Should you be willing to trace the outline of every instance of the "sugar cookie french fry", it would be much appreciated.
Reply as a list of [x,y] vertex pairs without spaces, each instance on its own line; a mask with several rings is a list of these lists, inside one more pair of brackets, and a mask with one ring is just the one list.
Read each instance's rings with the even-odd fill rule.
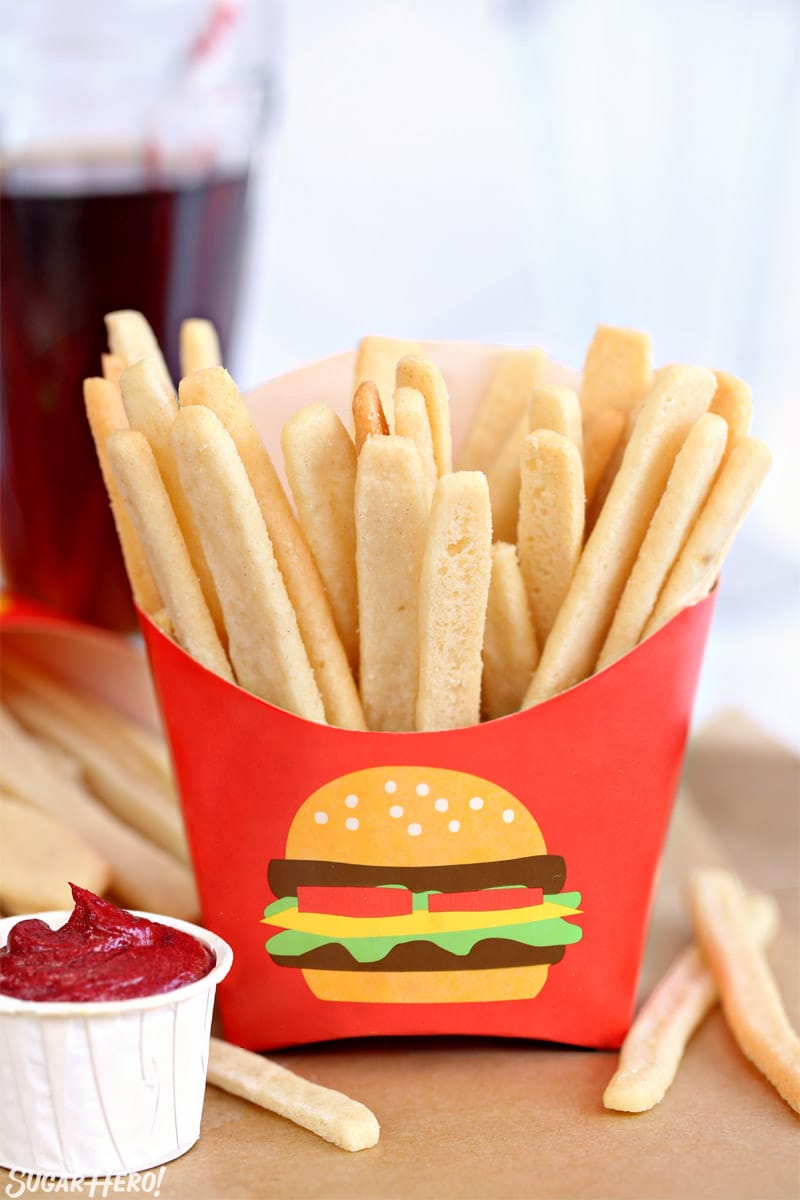
[[746,899],[740,880],[724,868],[707,868],[696,873],[690,884],[690,900],[695,934],[702,954],[716,982],[726,1019],[742,1051],[764,1075],[793,1109],[800,1113],[800,1039],[788,1020],[775,980],[762,951],[751,936],[748,926]]
[[388,435],[389,429],[377,385],[371,381],[365,381],[359,385],[354,394],[352,407],[355,436],[355,452],[359,453],[367,437],[375,435]]
[[449,400],[444,378],[436,365],[422,357],[410,355],[398,360],[396,372],[396,384],[398,388],[408,387],[416,389],[423,395],[430,425],[434,457],[439,476],[452,471],[452,447]]
[[181,382],[180,395],[183,407],[201,405],[214,413],[233,441],[256,499],[282,579],[296,617],[298,628],[322,698],[328,723],[345,728],[365,729],[364,715],[348,660],[336,627],[332,610],[310,548],[236,385],[228,373],[221,368],[213,368],[190,375]]
[[[542,376],[547,360],[541,349],[506,351],[500,357],[488,387],[481,399],[460,458],[459,467],[465,470],[482,470],[486,472],[516,427],[525,420],[531,392]],[[519,438],[528,432],[527,427]]]
[[297,625],[297,619],[280,572],[256,497],[234,443],[215,413],[201,404],[183,408],[174,421],[171,436],[183,487],[194,514],[222,604],[231,659],[239,685],[275,705],[312,721],[325,722],[323,702]]
[[459,472],[440,476],[434,495],[422,564],[419,594],[419,685],[416,709],[417,730],[450,729],[473,725],[479,722],[482,667],[481,657],[491,570],[491,509],[487,481],[482,472]]
[[493,531],[496,539],[512,542],[516,539],[520,507],[520,473],[524,439],[528,433],[543,429],[551,430],[571,440],[581,452],[582,432],[580,406],[576,393],[569,388],[552,385],[534,386],[530,396],[528,407],[487,473],[492,506]]
[[151,360],[155,375],[165,389],[174,390],[171,377],[159,345],[151,327],[142,313],[134,310],[119,310],[106,314],[105,321],[111,353],[128,367],[145,359]]
[[13,915],[41,911],[68,909],[72,902],[68,880],[73,881],[100,895],[108,889],[111,879],[110,869],[102,857],[60,820],[4,793],[0,793],[0,911]]
[[126,742],[130,743],[138,753],[144,769],[161,785],[164,795],[177,803],[177,797],[174,791],[174,778],[171,759],[162,735],[128,720],[117,712],[106,708],[105,715],[111,726],[115,727],[113,737],[119,739],[119,744]]
[[176,639],[188,653],[208,669],[233,683],[233,674],[212,620],[151,448],[144,435],[133,430],[124,430],[111,434],[106,444],[112,474],[147,555],[148,563],[169,616]]
[[171,385],[161,380],[153,360],[148,359],[134,364],[123,372],[120,381],[124,405],[131,428],[143,434],[147,438],[180,529],[193,567],[199,581],[210,613],[221,641],[225,642],[225,631],[219,599],[204,553],[194,517],[182,488],[170,438],[171,426],[178,412],[178,403]]
[[515,540],[519,509],[520,477],[520,458],[523,440],[529,431],[529,417],[527,411],[517,422],[486,473],[490,496],[492,515],[493,534],[496,540],[511,542]]
[[652,344],[649,335],[630,329],[600,325],[597,329],[585,359],[581,392],[581,402],[584,418],[603,408],[612,405],[627,412],[636,406],[649,390],[653,381],[652,364]]
[[602,473],[593,485],[587,505],[586,531],[591,532],[604,505],[620,466],[642,402],[648,390],[658,378],[658,372],[653,373],[651,340],[647,335],[623,328],[599,326],[586,356],[581,392],[581,404],[585,422],[608,405],[615,407],[625,414],[626,420],[616,444],[607,459]]
[[[603,1102],[607,1109],[625,1112],[643,1112],[660,1103],[673,1082],[688,1042],[719,998],[716,985],[697,948],[691,945],[676,961],[639,1010],[621,1048],[617,1070],[604,1091]],[[775,936],[780,922],[777,905],[772,897],[764,894],[752,894],[744,898],[748,933],[754,944],[763,949]]]
[[174,803],[166,802],[162,792],[143,776],[132,774],[126,765],[111,754],[89,728],[84,727],[48,704],[40,691],[33,690],[4,666],[6,681],[10,678],[12,686],[5,689],[5,701],[10,710],[26,729],[49,740],[62,750],[75,756],[81,766],[86,783],[115,815],[180,861],[190,863],[190,858],[180,813]]
[[153,623],[170,639],[175,640],[175,632],[170,618],[166,608],[162,606],[152,616]]
[[[159,801],[175,803],[171,768],[163,739],[85,693],[68,686],[32,663],[6,650],[2,659],[2,674],[12,680],[17,688],[22,688],[38,696],[46,706],[60,716],[81,735],[88,735],[133,776],[149,780],[159,788]],[[80,768],[68,746],[59,752]]]
[[550,385],[537,385],[532,391],[528,407],[528,432],[535,432],[539,430],[548,430],[558,433],[572,441],[582,454],[582,419],[580,403],[576,392],[572,389],[564,386]]
[[112,432],[129,427],[119,387],[105,379],[91,378],[84,380],[84,398],[87,415],[104,483],[107,491],[128,577],[135,602],[141,610],[150,616],[162,606],[160,594],[147,561],[145,550],[124,503],[121,498],[109,464],[105,442]]
[[707,497],[724,452],[729,429],[721,416],[708,412],[698,420],[677,456],[666,487],[641,546],[596,665],[596,670],[601,670],[632,649],[639,641],[656,604],[661,589]]
[[584,486],[586,495],[587,510],[592,506],[597,488],[609,465],[625,429],[626,421],[625,414],[620,410],[609,406],[596,410],[586,421],[583,431]]
[[395,389],[395,376],[397,363],[403,356],[421,354],[422,348],[419,342],[375,336],[365,336],[359,344],[357,352],[353,385],[353,393],[363,381],[371,381],[376,384],[390,430],[394,429],[393,397]]
[[222,365],[221,349],[217,332],[212,322],[206,319],[190,318],[182,322],[180,332],[180,360],[182,377],[203,369]]
[[48,760],[52,768],[65,777],[73,781],[82,782],[82,769],[80,764],[74,756],[62,750],[57,746],[41,737],[34,737],[41,752]]
[[483,644],[482,709],[488,720],[501,717],[519,709],[528,686],[538,655],[536,639],[529,611],[525,586],[514,545],[497,542],[492,547],[491,574]]
[[285,1068],[259,1055],[211,1037],[208,1062],[208,1083],[286,1118],[340,1148],[354,1152],[370,1148],[379,1141],[380,1126],[369,1108],[341,1093],[308,1081]]
[[113,890],[124,904],[147,911],[154,911],[189,920],[196,918],[199,907],[191,871],[112,815],[105,807],[78,784],[64,777],[39,753],[36,741],[27,735],[6,709],[0,708],[0,786],[13,795],[62,821],[86,841],[111,868]]
[[[358,606],[355,555],[355,523],[354,506],[357,456],[353,441],[339,417],[327,406],[317,405],[302,409],[285,423],[281,437],[285,469],[303,533],[308,543],[329,600],[337,630],[353,673],[358,669]],[[291,596],[291,571],[282,570]],[[281,563],[277,537],[271,535],[280,567]]]
[[749,434],[752,414],[752,393],[750,387],[734,375],[721,371],[714,371],[717,387],[710,406],[710,411],[721,416],[727,423],[729,432],[727,445],[723,458],[724,463],[736,445]]
[[663,370],[643,404],[620,467],[600,516],[586,543],[565,598],[545,644],[525,701],[527,705],[538,703],[584,679],[593,668],[648,527],[662,495],[677,454],[693,425],[708,407],[716,385],[713,374],[699,367],[673,367]]
[[413,442],[395,435],[369,438],[358,457],[355,498],[356,560],[358,582],[360,690],[369,729],[382,731],[414,729],[419,654],[418,625],[420,575],[429,508],[421,460]]
[[684,608],[700,601],[710,592],[720,571],[724,559],[771,465],[771,454],[766,445],[756,438],[746,437],[736,445],[719,473],[704,505],[668,577],[652,615],[644,631],[645,638],[653,633]]
[[122,372],[127,366],[126,361],[120,356],[104,352],[101,356],[101,363],[102,375],[104,379],[115,386],[119,386],[119,379]]
[[635,416],[633,411],[623,415],[624,419],[621,433],[606,463],[605,468],[594,489],[591,500],[587,505],[586,522],[586,532],[587,538],[593,529],[602,510],[620,467],[635,423]]
[[415,444],[422,460],[424,476],[427,482],[431,499],[436,485],[437,471],[434,455],[430,424],[424,398],[417,389],[402,386],[395,391],[394,402],[396,433],[400,436],[409,437]]
[[517,547],[531,618],[539,645],[544,645],[571,581],[582,549],[585,506],[581,455],[574,442],[561,434],[547,429],[540,429],[524,438],[521,459],[521,479]]

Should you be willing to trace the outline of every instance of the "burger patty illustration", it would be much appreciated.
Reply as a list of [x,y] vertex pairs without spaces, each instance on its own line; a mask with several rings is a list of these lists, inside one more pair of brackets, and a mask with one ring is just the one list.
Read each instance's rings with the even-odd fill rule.
[[280,966],[300,969],[313,994],[325,1000],[382,1003],[425,1003],[525,999],[536,996],[545,983],[550,966],[561,961],[567,945],[580,941],[582,929],[567,919],[579,914],[580,893],[562,891],[566,876],[565,859],[548,853],[538,825],[523,804],[499,786],[473,775],[447,769],[400,766],[365,769],[337,778],[315,791],[299,808],[288,833],[285,859],[270,861],[267,878],[276,900],[265,909],[264,923],[280,930],[265,943],[268,954]]

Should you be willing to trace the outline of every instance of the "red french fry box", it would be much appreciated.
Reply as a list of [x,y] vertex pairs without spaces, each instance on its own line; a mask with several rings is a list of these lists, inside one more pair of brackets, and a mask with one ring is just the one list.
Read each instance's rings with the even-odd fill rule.
[[[713,596],[681,614],[613,666],[541,705],[474,727],[443,732],[365,733],[316,724],[279,709],[203,669],[143,615],[141,624],[177,774],[205,923],[234,948],[234,965],[218,996],[226,1037],[256,1050],[362,1035],[472,1034],[523,1037],[600,1048],[618,1048],[630,1024],[657,870],[680,773],[696,684],[714,602]],[[303,403],[327,403],[347,413],[353,356],[344,354],[270,382],[247,399],[277,466],[282,422]],[[442,369],[452,398],[456,447],[500,352],[482,347],[438,343],[427,350]],[[575,382],[574,374],[553,366],[551,380]]]

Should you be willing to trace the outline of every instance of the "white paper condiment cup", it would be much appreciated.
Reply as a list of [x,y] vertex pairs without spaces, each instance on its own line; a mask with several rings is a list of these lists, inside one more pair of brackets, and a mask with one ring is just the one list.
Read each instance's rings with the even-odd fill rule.
[[[205,1089],[211,1020],[216,986],[227,974],[234,958],[230,946],[211,932],[184,921],[147,913],[135,913],[192,935],[212,949],[217,963],[205,977],[173,991],[134,999],[96,1002],[43,1002],[24,1000],[0,994],[0,1165],[20,1172],[69,1178],[127,1174],[158,1166],[185,1153],[198,1140]],[[0,919],[0,946],[5,946],[10,928],[20,920],[37,918],[57,929],[70,917],[69,912],[46,912]]]

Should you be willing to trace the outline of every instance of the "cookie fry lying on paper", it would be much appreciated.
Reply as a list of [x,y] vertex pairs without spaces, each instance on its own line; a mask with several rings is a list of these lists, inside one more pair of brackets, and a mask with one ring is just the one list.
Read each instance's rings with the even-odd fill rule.
[[[674,1079],[688,1041],[719,998],[716,984],[698,949],[693,945],[682,954],[659,983],[638,1012],[622,1046],[617,1070],[607,1086],[603,1098],[605,1108],[626,1112],[644,1112],[661,1102]],[[777,906],[772,897],[760,893],[746,897],[747,932],[759,947],[767,946],[777,932],[779,921]]]
[[690,897],[694,929],[701,951],[718,987],[725,1016],[742,1051],[765,1076],[789,1105],[800,1114],[800,1039],[788,1020],[776,983],[761,948],[749,934],[746,901],[741,882],[724,868],[708,868],[697,872],[691,882]]
[[365,1106],[341,1093],[306,1080],[285,1068],[259,1055],[212,1037],[210,1043],[207,1079],[210,1084],[280,1115],[342,1149],[355,1152],[373,1147],[380,1138],[380,1127],[372,1112]]
[[113,889],[123,902],[133,907],[191,920],[197,916],[199,906],[191,871],[109,812],[77,782],[62,776],[35,742],[4,708],[0,708],[0,785],[5,791],[62,821],[94,850],[110,866]]

